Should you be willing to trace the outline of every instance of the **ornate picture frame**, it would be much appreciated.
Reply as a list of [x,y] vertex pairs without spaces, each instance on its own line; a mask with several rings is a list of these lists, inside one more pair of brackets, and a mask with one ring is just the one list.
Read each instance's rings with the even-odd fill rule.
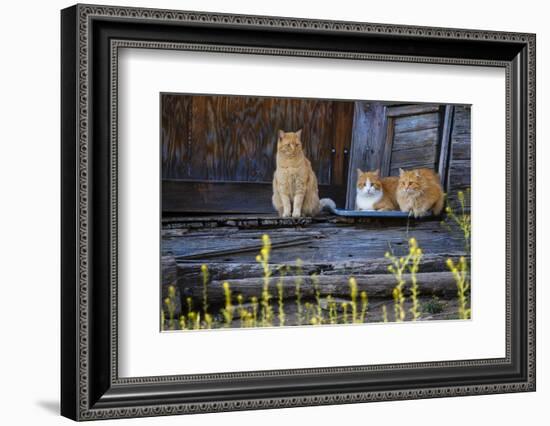
[[[75,420],[85,420],[241,410],[530,391],[535,391],[535,34],[298,19],[89,5],[76,5],[61,11],[62,91],[61,155],[62,167],[62,267],[61,300],[62,339],[61,414]],[[117,294],[118,229],[117,130],[118,50],[123,47],[233,53],[415,63],[489,66],[506,70],[506,354],[504,358],[355,366],[329,366],[321,368],[144,377],[119,377]]]

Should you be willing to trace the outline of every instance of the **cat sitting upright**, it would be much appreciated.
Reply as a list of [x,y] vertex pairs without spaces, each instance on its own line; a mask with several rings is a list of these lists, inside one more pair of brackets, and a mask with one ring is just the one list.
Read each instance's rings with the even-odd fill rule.
[[315,216],[322,208],[319,198],[317,179],[310,162],[305,156],[302,147],[301,139],[302,129],[295,132],[285,132],[279,129],[277,146],[276,165],[273,181],[273,193],[272,202],[281,217]]
[[396,190],[399,178],[394,176],[381,178],[378,169],[370,172],[364,172],[360,169],[357,169],[357,177],[356,210],[378,210],[382,211],[393,210],[398,210],[398,205],[396,199]]
[[444,206],[445,195],[441,185],[439,175],[431,169],[423,168],[406,171],[400,168],[399,183],[396,196],[401,211],[412,213],[415,218],[426,216],[431,210],[435,216],[440,214]]
[[315,216],[322,210],[334,211],[336,207],[335,202],[329,198],[319,200],[317,179],[310,162],[304,154],[301,139],[302,129],[295,132],[286,132],[279,130],[278,135],[276,165],[273,181],[273,193],[272,202],[280,217],[288,217]]

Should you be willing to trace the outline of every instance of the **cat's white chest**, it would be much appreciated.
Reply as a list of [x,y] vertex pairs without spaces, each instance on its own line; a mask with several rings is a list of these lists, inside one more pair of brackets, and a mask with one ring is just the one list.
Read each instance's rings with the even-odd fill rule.
[[384,194],[380,191],[373,194],[365,194],[357,191],[356,200],[356,210],[375,210],[374,206],[377,202],[381,200]]

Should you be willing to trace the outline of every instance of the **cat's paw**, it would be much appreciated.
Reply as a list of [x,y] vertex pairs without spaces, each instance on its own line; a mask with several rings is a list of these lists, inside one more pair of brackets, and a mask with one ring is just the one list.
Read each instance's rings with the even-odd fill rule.
[[294,211],[292,215],[293,218],[297,218],[301,217],[301,212],[297,211]]
[[280,216],[283,218],[287,218],[291,216],[290,212],[282,212],[284,213]]

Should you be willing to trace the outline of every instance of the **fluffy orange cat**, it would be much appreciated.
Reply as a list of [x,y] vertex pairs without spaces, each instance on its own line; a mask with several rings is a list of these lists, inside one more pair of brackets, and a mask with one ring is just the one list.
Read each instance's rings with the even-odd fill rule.
[[434,215],[439,215],[444,205],[444,193],[441,186],[439,175],[430,169],[423,168],[407,171],[400,169],[399,181],[396,196],[401,211],[406,212],[412,212],[415,217],[421,217],[427,215],[431,209]]
[[357,168],[356,210],[398,210],[396,198],[396,190],[399,178],[394,176],[381,178],[378,169],[367,173]]
[[317,179],[310,162],[305,156],[302,148],[301,137],[302,129],[295,132],[285,132],[279,129],[277,146],[276,167],[273,182],[273,193],[272,202],[281,217],[315,216],[321,209],[321,205],[318,194],[318,186]]

